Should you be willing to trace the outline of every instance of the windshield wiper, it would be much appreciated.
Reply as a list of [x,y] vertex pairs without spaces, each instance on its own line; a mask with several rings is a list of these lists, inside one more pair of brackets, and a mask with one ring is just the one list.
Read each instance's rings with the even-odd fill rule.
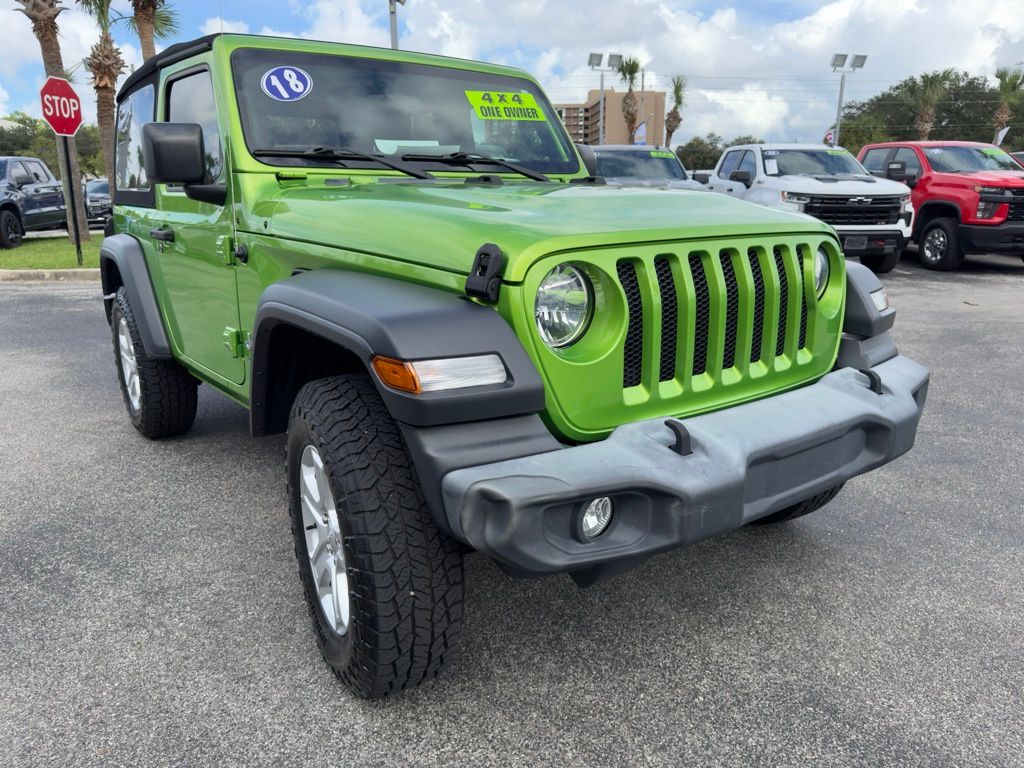
[[434,175],[401,162],[390,160],[382,156],[363,153],[347,148],[316,147],[308,150],[293,150],[261,149],[253,150],[251,154],[256,157],[280,157],[332,161],[346,167],[344,160],[349,159],[363,160],[378,163],[389,168],[419,179],[432,179]]
[[401,159],[412,161],[431,161],[449,164],[463,165],[482,164],[492,164],[497,165],[536,181],[547,182],[552,181],[549,177],[542,173],[509,161],[478,152],[457,151],[447,154],[404,154]]

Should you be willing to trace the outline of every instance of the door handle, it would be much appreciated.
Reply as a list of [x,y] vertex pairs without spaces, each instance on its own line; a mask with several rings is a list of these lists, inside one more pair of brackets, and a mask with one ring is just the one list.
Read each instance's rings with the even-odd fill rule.
[[734,191],[734,188],[733,188],[729,187],[731,188],[726,188],[727,193],[728,192],[730,192]]
[[174,234],[173,230],[169,229],[155,228],[157,229],[150,229],[149,234],[153,239],[164,242],[174,242]]

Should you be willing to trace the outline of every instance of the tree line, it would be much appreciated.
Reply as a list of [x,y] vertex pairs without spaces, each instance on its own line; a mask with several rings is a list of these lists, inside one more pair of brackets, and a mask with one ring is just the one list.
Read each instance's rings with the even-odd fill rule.
[[[104,174],[112,181],[114,174],[114,149],[116,141],[115,93],[117,80],[126,68],[121,52],[111,36],[114,24],[125,24],[137,34],[144,60],[155,56],[155,40],[172,35],[177,31],[176,13],[162,0],[130,0],[130,12],[122,13],[112,8],[113,0],[77,0],[77,5],[93,17],[97,26],[97,37],[82,65],[89,74],[97,105],[97,126],[84,126],[68,144],[69,151],[70,179],[64,178],[66,198],[75,189],[81,189],[82,169],[95,170],[90,164],[96,153],[89,144],[90,138],[98,138],[98,152]],[[16,0],[15,10],[28,18],[40,48],[45,75],[68,79],[69,70],[65,65],[60,45],[59,15],[68,8],[59,0]],[[65,177],[63,144],[50,138],[49,144],[40,137],[40,121],[18,114],[11,117],[18,127],[0,130],[0,142],[25,140],[30,142],[21,150],[9,154],[35,154]],[[83,239],[89,239],[85,209],[81,194],[75,194],[76,206],[75,213]]]

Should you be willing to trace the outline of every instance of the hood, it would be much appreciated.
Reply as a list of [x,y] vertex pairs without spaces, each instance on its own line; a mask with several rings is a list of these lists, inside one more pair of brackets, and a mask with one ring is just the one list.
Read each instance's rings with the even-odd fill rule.
[[842,175],[788,175],[773,179],[772,185],[789,192],[809,194],[872,196],[910,195],[910,188],[902,183],[869,175],[840,174]]
[[935,179],[945,184],[961,186],[985,186],[1024,187],[1024,168],[1020,171],[980,171],[961,173],[933,173]]
[[683,190],[669,194],[666,190],[578,184],[511,182],[500,185],[466,184],[461,180],[379,182],[331,185],[341,180],[314,176],[296,186],[279,186],[273,176],[263,176],[267,180],[252,188],[253,179],[244,180],[245,194],[260,202],[256,213],[268,222],[267,234],[399,259],[464,274],[469,272],[477,249],[485,243],[495,243],[506,255],[505,280],[520,281],[531,263],[540,257],[558,251],[645,242],[726,236],[832,231],[827,225],[807,217],[739,201],[730,197]]
[[693,180],[671,179],[649,179],[637,177],[605,177],[608,185],[620,187],[636,187],[670,189],[680,189],[698,191],[708,191],[706,187]]

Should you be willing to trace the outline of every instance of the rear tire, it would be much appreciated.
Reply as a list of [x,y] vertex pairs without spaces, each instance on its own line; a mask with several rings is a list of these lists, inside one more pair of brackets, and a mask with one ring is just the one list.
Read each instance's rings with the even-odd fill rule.
[[884,274],[892,271],[898,263],[900,258],[900,252],[896,251],[889,254],[876,254],[864,255],[860,257],[861,263],[873,272],[877,274]]
[[801,517],[811,513],[826,505],[836,497],[843,487],[843,482],[837,486],[833,487],[799,503],[779,511],[753,521],[752,525],[763,525],[781,523]]
[[453,659],[461,633],[463,602],[463,569],[461,547],[438,530],[428,509],[402,435],[372,383],[365,375],[345,375],[308,382],[299,393],[290,414],[287,444],[287,474],[291,521],[300,575],[321,654],[336,676],[352,691],[363,698],[376,698],[415,686],[439,674]]
[[965,256],[958,232],[958,221],[950,217],[934,218],[926,224],[919,235],[918,242],[919,257],[922,265],[927,268],[943,271],[952,271],[959,267]]
[[157,439],[185,433],[193,424],[197,409],[197,393],[198,381],[174,359],[154,359],[147,355],[124,287],[117,289],[111,312],[111,323],[116,367],[123,399],[133,426],[147,438]]
[[24,231],[18,218],[14,212],[8,209],[0,211],[0,248],[6,249],[10,249],[18,247],[22,244]]

